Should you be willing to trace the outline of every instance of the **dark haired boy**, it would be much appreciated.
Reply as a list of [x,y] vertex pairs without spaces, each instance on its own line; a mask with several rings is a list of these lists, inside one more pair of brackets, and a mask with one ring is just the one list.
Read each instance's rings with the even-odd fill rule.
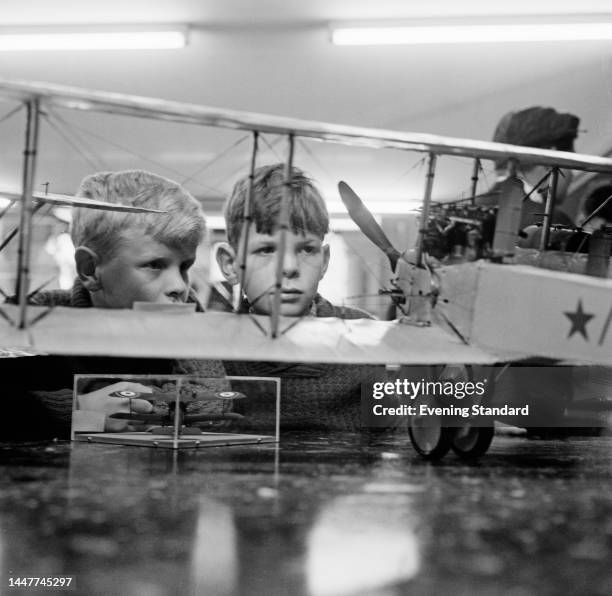
[[[316,428],[354,430],[361,428],[360,410],[361,384],[370,382],[373,374],[384,372],[384,367],[360,366],[341,364],[315,364],[272,362],[225,362],[228,374],[270,376],[281,376],[281,428]],[[329,228],[329,217],[323,198],[311,179],[295,166],[291,174],[288,197],[289,227],[287,231],[282,273],[280,313],[285,316],[337,317],[347,319],[374,318],[358,308],[336,306],[318,294],[318,284],[326,273],[330,256],[329,246],[323,242]],[[253,188],[250,206],[251,226],[247,243],[242,310],[256,314],[271,315],[276,284],[276,274],[280,237],[278,225],[281,201],[285,200],[285,166],[279,163],[260,167],[254,171]],[[249,178],[245,177],[236,184],[225,208],[228,243],[218,246],[217,257],[220,268],[228,282],[236,285],[239,280],[241,237],[244,219],[244,207],[249,189]],[[275,412],[262,407],[250,417],[255,428],[272,427]]]

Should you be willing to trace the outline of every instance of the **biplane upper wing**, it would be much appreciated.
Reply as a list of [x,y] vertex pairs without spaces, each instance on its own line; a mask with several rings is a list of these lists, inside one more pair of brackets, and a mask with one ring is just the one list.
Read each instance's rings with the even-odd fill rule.
[[208,126],[289,135],[376,149],[389,148],[482,159],[514,158],[521,163],[599,172],[612,173],[612,160],[601,157],[468,139],[448,137],[438,135],[352,126],[204,106],[153,98],[89,90],[54,84],[16,80],[0,79],[0,97],[26,102],[35,99],[46,105],[75,110],[91,111]]

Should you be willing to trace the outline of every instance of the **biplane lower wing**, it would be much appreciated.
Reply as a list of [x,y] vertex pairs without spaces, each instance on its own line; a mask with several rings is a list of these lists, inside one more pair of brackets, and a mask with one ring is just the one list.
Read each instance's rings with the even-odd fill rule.
[[[30,349],[39,353],[62,354],[183,358],[379,364],[469,363],[488,364],[507,359],[501,355],[463,344],[460,339],[436,326],[422,327],[366,319],[346,320],[331,318],[281,318],[280,337],[273,339],[261,330],[269,327],[269,318],[216,312],[183,314],[122,310],[84,309],[57,307],[24,332],[0,318],[0,340],[3,345]],[[17,318],[17,306],[2,305],[2,309],[10,317]],[[34,319],[44,311],[43,307],[29,307],[28,318]]]
[[26,331],[9,322],[18,318],[18,306],[2,305],[4,317],[0,319],[0,345],[51,354],[95,355],[217,359],[384,364],[490,363],[540,357],[582,364],[612,365],[612,280],[544,270],[528,266],[479,262],[439,268],[436,273],[440,295],[434,311],[449,328],[434,324],[429,327],[365,319],[347,320],[332,318],[280,318],[279,338],[270,337],[269,317],[216,312],[205,313],[93,309],[28,307],[27,320],[33,322]]

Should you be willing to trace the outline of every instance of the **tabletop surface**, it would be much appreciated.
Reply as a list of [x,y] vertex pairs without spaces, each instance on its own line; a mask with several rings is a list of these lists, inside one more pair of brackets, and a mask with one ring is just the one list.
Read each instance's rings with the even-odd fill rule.
[[405,435],[289,433],[276,445],[220,447],[181,452],[109,445],[54,443],[0,444],[0,594],[20,593],[7,587],[10,578],[74,575],[77,594],[163,595],[168,594],[240,595],[423,594],[610,594],[612,583],[612,437],[541,441],[515,437],[496,437],[489,453],[477,463],[466,464],[452,455],[436,466],[422,461],[412,450]]

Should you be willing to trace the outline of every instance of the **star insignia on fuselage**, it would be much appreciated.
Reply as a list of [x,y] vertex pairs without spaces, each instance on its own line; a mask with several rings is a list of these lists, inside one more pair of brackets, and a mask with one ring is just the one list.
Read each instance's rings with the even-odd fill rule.
[[571,338],[574,333],[580,333],[588,342],[588,337],[586,327],[587,323],[596,315],[586,313],[582,307],[582,302],[580,299],[575,312],[565,311],[564,314],[571,322],[571,327],[569,331],[568,338]]

